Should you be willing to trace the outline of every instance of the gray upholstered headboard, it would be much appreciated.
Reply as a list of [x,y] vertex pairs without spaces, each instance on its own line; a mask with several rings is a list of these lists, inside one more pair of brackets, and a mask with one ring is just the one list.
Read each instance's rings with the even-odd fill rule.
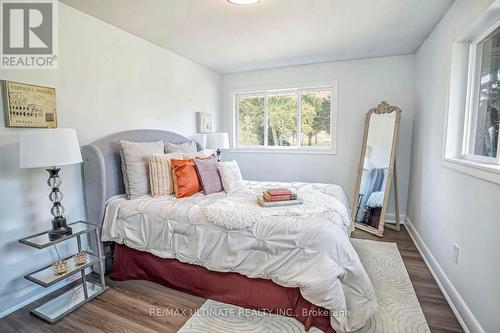
[[[146,142],[150,141],[163,140],[175,143],[180,143],[188,140],[186,137],[169,131],[141,129],[121,132],[110,135],[82,147],[84,184],[85,188],[86,206],[87,221],[101,226],[103,221],[105,208],[106,200],[116,195],[125,193],[121,169],[120,150],[119,140],[125,140],[135,142]],[[96,247],[95,240],[91,238],[91,246],[94,251]]]

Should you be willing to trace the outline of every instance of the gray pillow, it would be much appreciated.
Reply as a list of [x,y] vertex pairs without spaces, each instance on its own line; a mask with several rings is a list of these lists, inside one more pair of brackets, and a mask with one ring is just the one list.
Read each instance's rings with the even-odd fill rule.
[[197,151],[197,147],[195,139],[178,144],[169,142],[166,142],[165,146],[167,153],[181,152],[182,153],[196,153]]
[[216,193],[223,191],[223,188],[218,168],[218,164],[217,160],[213,159],[194,159],[198,176],[200,180],[204,194]]
[[151,142],[132,142],[120,140],[123,178],[127,196],[128,199],[149,194],[150,192],[148,166],[147,157],[153,154],[164,154],[164,142],[163,140]]

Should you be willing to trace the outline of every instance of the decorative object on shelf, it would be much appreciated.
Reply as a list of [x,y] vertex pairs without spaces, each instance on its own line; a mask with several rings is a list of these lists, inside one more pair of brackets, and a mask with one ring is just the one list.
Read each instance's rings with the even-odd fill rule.
[[20,168],[35,168],[48,167],[49,177],[47,183],[52,190],[48,197],[53,204],[50,212],[53,216],[52,223],[52,230],[48,233],[50,241],[72,233],[71,228],[67,226],[66,219],[64,216],[65,211],[61,203],[63,196],[59,188],[62,182],[59,174],[60,166],[82,163],[82,157],[76,134],[75,129],[48,129],[44,130],[36,130],[22,133],[20,137]]
[[219,162],[221,160],[220,156],[221,152],[221,149],[228,149],[229,147],[229,140],[228,133],[224,132],[213,132],[207,134],[206,144],[205,148],[208,149],[217,149],[217,158]]
[[67,261],[68,260],[59,260],[54,263],[53,262],[52,269],[55,276],[66,274],[69,270],[69,265]]
[[197,112],[196,111],[197,119],[197,132],[200,133],[208,133],[213,131],[213,126],[212,115],[211,113]]
[[2,81],[2,86],[4,101],[5,125],[7,127],[42,128],[57,128],[57,123],[56,102],[55,89],[53,88],[8,81]]
[[73,256],[75,264],[75,265],[80,266],[86,264],[87,260],[87,253],[83,251],[77,253]]

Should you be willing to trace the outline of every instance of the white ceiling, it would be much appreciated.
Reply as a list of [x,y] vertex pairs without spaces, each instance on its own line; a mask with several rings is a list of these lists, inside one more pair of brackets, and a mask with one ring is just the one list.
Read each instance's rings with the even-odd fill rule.
[[61,0],[69,5],[216,71],[222,73],[331,61],[414,53],[453,3],[453,0],[261,0],[259,4],[246,6],[233,5],[223,0]]

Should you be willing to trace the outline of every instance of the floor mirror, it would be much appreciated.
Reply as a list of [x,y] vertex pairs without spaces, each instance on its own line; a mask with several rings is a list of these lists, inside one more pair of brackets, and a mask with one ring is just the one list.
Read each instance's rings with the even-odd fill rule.
[[[358,167],[355,196],[353,202],[353,225],[358,228],[382,237],[384,232],[384,227],[399,230],[400,226],[396,166],[395,161],[398,131],[401,115],[401,111],[398,107],[390,105],[385,101],[367,112],[365,119],[364,135]],[[385,223],[390,191],[392,183],[394,187],[395,209],[395,224]]]

